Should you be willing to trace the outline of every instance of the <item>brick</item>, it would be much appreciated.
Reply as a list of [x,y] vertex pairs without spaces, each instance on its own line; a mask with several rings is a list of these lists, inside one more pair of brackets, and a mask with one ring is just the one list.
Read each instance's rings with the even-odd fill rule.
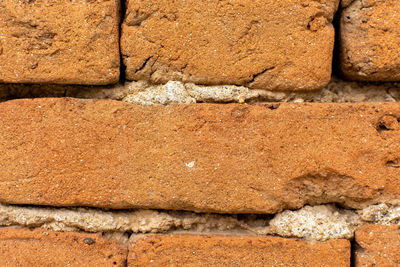
[[0,203],[60,206],[90,206],[108,208],[148,208],[230,213],[275,213],[282,210],[300,208],[306,204],[339,203],[347,207],[360,208],[400,196],[400,124],[400,103],[361,103],[357,104],[293,103],[249,105],[233,104],[202,104],[146,107],[110,100],[57,99],[22,99],[0,103]]
[[400,41],[400,28],[398,23],[400,20],[400,6],[398,0],[354,0],[344,4],[344,8],[341,14],[340,37],[340,63],[341,71],[346,78],[354,80],[367,81],[400,81]]
[[307,90],[323,88],[329,81],[331,72],[331,63],[334,40],[334,30],[331,24],[333,15],[338,5],[339,0],[322,0],[318,1],[304,0],[245,0],[221,1],[215,0],[203,1],[189,0],[183,1],[127,0],[127,10],[122,28],[121,49],[126,67],[126,78],[132,80],[149,80],[154,83],[164,83],[170,80],[189,82],[209,85],[226,84],[245,85],[251,88],[278,90]]
[[114,83],[119,80],[119,67],[120,63],[119,46],[119,12],[120,4],[119,0],[99,0],[95,1],[79,0],[75,1],[53,0],[18,1],[12,0],[2,0],[0,6],[0,82],[11,83],[43,83],[66,84],[92,84],[97,85]]
[[60,233],[38,229],[34,230],[11,228],[2,228],[0,231],[0,265],[3,266],[124,266],[127,255],[127,248],[116,241],[104,238],[99,234],[74,233],[72,232]]
[[149,236],[137,237],[132,238],[128,258],[128,266],[240,266],[350,266],[350,243],[346,240],[335,240],[324,243],[315,242],[311,243],[296,239],[288,239],[277,237],[222,236],[177,235],[147,235]]
[[370,225],[359,228],[356,232],[355,237],[356,242],[355,251],[355,266],[400,266],[400,255],[399,251],[400,247],[400,226],[398,225],[385,226],[381,225]]

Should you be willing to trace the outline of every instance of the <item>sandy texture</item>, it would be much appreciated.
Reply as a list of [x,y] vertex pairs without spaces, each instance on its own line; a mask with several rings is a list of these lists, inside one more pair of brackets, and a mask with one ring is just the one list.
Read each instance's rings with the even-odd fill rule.
[[58,233],[39,229],[33,230],[13,228],[2,228],[0,231],[0,265],[3,266],[96,266],[124,266],[127,254],[127,248],[116,241],[105,238],[98,234],[76,233]]
[[398,225],[389,226],[369,225],[370,226],[365,226],[357,230],[355,239],[356,243],[355,250],[355,267],[364,266],[400,266],[400,255],[399,251],[400,243],[400,226]]
[[340,30],[340,64],[343,75],[348,78],[353,80],[372,81],[400,81],[400,28],[398,23],[400,20],[400,6],[398,0],[355,0],[342,3],[344,7],[341,13]]
[[23,207],[4,205],[0,205],[0,226],[7,226],[38,227],[50,230],[59,231],[111,232],[153,233],[161,233],[175,230],[182,231],[187,230],[206,233],[215,232],[245,233],[256,225],[265,225],[266,222],[254,219],[245,219],[239,220],[234,215],[228,216],[213,214],[199,214],[188,212],[181,212],[167,211],[161,212],[153,210],[119,211],[104,211],[96,209],[82,208],[75,209],[34,207]]
[[206,104],[144,107],[111,100],[35,99],[8,101],[0,104],[0,148],[3,152],[0,158],[0,200],[4,203],[61,206],[87,206],[111,208],[147,208],[229,213],[275,213],[283,210],[300,208],[306,204],[339,203],[347,207],[358,208],[398,197],[400,193],[399,174],[399,129],[400,105],[396,103],[378,104],[286,104],[242,105],[238,104],[220,105]]
[[396,205],[379,204],[377,205],[373,205],[362,210],[357,212],[359,213],[361,221],[372,223],[383,225],[400,224],[400,206]]
[[[372,83],[350,82],[344,81],[334,77],[329,84],[321,90],[309,92],[284,92],[252,89],[242,86],[225,85],[223,86],[204,86],[187,83],[172,81],[162,85],[153,85],[145,81],[134,82],[126,83],[124,87],[125,93],[122,99],[123,101],[141,105],[152,105],[156,104],[167,105],[178,104],[201,103],[205,102],[210,103],[246,103],[269,102],[320,102],[324,103],[335,102],[394,102],[400,100],[400,85],[397,83],[386,83],[376,84]],[[97,97],[93,93],[92,97]]]
[[0,6],[0,82],[15,83],[45,83],[68,84],[107,84],[116,83],[119,79],[120,56],[119,51],[119,30],[120,2],[116,0],[99,0],[93,1],[79,0],[75,1],[53,0],[18,1],[10,0],[2,0]]
[[128,80],[148,80],[154,83],[165,83],[172,80],[208,85],[244,85],[251,88],[275,90],[309,90],[322,88],[330,81],[331,65],[334,40],[334,30],[331,22],[338,5],[339,0],[322,0],[318,1],[306,0],[283,0],[279,1],[269,0],[200,1],[191,0],[171,2],[152,0],[127,0],[125,20],[122,26],[121,48]]
[[266,266],[350,266],[350,243],[346,240],[336,240],[323,243],[309,243],[305,241],[275,237],[241,237],[219,236],[175,235],[150,235],[148,236],[135,236],[131,237],[131,244],[129,248],[128,262],[128,266],[146,266],[150,265],[161,266]]
[[355,229],[361,224],[359,217],[356,213],[346,210],[340,210],[333,206],[317,206],[313,207],[307,206],[297,211],[285,211],[275,216],[269,223],[269,232],[285,237],[296,237],[315,240],[327,240],[337,238],[344,238],[349,239],[353,237]]

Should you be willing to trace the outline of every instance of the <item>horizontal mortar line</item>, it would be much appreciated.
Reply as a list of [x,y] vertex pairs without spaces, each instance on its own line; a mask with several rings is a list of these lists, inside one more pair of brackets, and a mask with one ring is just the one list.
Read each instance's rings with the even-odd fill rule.
[[[162,209],[125,209],[96,207],[88,206],[55,206],[47,205],[25,204],[16,204],[12,203],[0,202],[0,205],[9,206],[9,207],[28,208],[52,209],[59,210],[65,209],[68,210],[73,210],[84,209],[102,212],[122,213],[125,212],[133,212],[147,210],[145,211],[166,212],[180,212],[184,213],[205,214],[209,214],[225,216],[253,216],[251,215],[260,216],[271,216],[275,214],[246,213],[226,213],[200,212],[184,210]],[[339,204],[337,203],[325,203],[328,204]]]
[[[370,222],[362,221],[359,216],[353,224],[349,223],[357,211],[343,208],[339,208],[331,204],[307,206],[295,211],[287,210],[274,215],[236,214],[225,214],[199,213],[183,211],[161,210],[106,210],[98,208],[76,207],[56,207],[29,205],[0,204],[0,227],[42,228],[55,231],[74,231],[92,233],[103,233],[146,234],[160,233],[167,234],[223,235],[242,236],[276,236],[288,238],[323,241],[334,239],[352,239],[357,228],[367,224],[382,224],[378,222]],[[307,229],[309,236],[299,236],[295,233],[285,234],[285,228],[295,224],[306,225],[311,222],[313,224],[317,219],[321,228]],[[386,205],[385,215],[394,211],[393,217],[400,224],[400,207],[390,209]],[[343,232],[341,237],[337,232],[335,236],[317,236],[316,232],[327,231],[335,231],[339,227]],[[347,226],[342,220],[331,224],[329,215],[346,220]],[[309,214],[299,214],[304,210],[309,210]],[[331,215],[323,213],[332,208]],[[296,215],[290,215],[285,217],[285,213],[292,213]],[[380,205],[371,205],[372,209]],[[303,219],[309,216],[309,221]],[[274,225],[270,223],[279,220]],[[286,225],[282,224],[286,219]],[[278,216],[282,217],[280,221]]]
[[[388,82],[379,83],[344,81],[334,77],[325,89],[310,91],[271,91],[260,89],[250,89],[244,86],[226,85],[217,85],[213,86],[180,82],[176,81],[170,81],[164,84],[153,84],[147,81],[134,81],[105,86],[65,85],[27,84],[0,84],[0,102],[10,100],[29,98],[71,97],[75,98],[92,99],[111,99],[143,105],[161,104],[165,105],[174,104],[181,104],[185,102],[210,103],[216,103],[225,104],[242,102],[251,103],[274,102],[342,102],[390,102],[397,101],[400,94],[400,86],[398,83]],[[173,87],[173,91],[169,90]]]

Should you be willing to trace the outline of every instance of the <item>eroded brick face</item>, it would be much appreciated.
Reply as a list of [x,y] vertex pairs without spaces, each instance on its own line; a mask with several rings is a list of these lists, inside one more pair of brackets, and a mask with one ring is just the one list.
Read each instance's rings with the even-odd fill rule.
[[90,84],[94,85],[116,83],[119,79],[119,16],[120,0],[105,0],[93,1],[79,0],[75,1],[53,0],[20,1],[4,0],[0,3],[0,82],[15,83],[46,83],[69,84]]
[[211,236],[187,235],[149,235],[147,236],[131,238],[131,244],[129,247],[128,266],[240,266],[339,266],[337,267],[349,266],[350,262],[350,243],[346,240],[336,240],[323,243],[316,242],[312,243],[300,240],[275,237],[224,236],[215,235]]
[[346,207],[359,208],[400,196],[399,168],[400,156],[400,107],[399,103],[325,104],[312,103],[248,105],[232,104],[225,105],[209,104],[146,107],[109,100],[27,99],[0,103],[0,200],[4,203],[62,206],[89,206],[111,208],[142,208],[184,210],[227,213],[275,213],[285,209],[298,209],[307,204],[339,202]]
[[340,33],[340,65],[342,73],[345,77],[352,80],[371,81],[400,81],[400,28],[399,24],[400,18],[400,6],[398,0],[356,0],[344,2],[341,14]]
[[33,230],[14,228],[2,228],[0,231],[0,265],[3,266],[103,266],[124,266],[127,254],[127,248],[116,241],[104,238],[99,234],[77,233],[69,232],[61,233],[39,229]]
[[355,267],[368,266],[400,266],[400,255],[399,251],[400,245],[400,226],[398,225],[387,226],[379,225],[368,225],[357,230],[355,235],[356,245],[354,248],[355,252]]
[[126,14],[122,29],[121,49],[126,67],[126,78],[132,80],[149,80],[155,83],[163,83],[169,80],[177,80],[202,84],[228,84],[245,85],[252,88],[278,90],[307,90],[321,88],[327,84],[330,78],[332,53],[334,40],[334,31],[331,21],[339,0],[324,0],[320,1],[288,0],[279,1],[271,0],[244,0],[224,1],[212,0],[202,1],[190,0],[184,1],[128,0]]

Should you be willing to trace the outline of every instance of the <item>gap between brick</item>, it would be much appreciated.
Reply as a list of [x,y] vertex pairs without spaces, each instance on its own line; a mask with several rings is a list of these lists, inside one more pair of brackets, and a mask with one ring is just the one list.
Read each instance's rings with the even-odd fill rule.
[[313,206],[306,206],[296,211],[286,210],[275,215],[243,214],[236,215],[226,214],[198,213],[183,211],[157,210],[107,210],[82,207],[72,208],[46,207],[0,204],[0,227],[14,226],[32,228],[42,228],[55,231],[79,231],[97,233],[117,233],[121,235],[156,233],[182,233],[205,234],[242,235],[272,235],[290,238],[302,238],[308,240],[326,241],[333,239],[352,239],[357,228],[366,224],[400,224],[400,206],[385,204],[372,205],[362,210],[350,210],[338,207],[334,204],[329,204]]
[[290,92],[259,90],[252,89],[242,86],[232,86],[228,85],[212,86],[204,86],[174,81],[171,81],[163,85],[153,85],[147,81],[129,82],[122,84],[103,86],[43,85],[0,84],[0,102],[9,100],[25,98],[62,97],[71,97],[85,99],[109,99],[122,101],[140,105],[152,105],[156,104],[167,105],[197,103],[249,103],[272,102],[335,102],[339,103],[344,102],[391,102],[400,101],[400,83],[380,83],[352,82],[344,81],[334,77],[328,85],[328,86],[321,90],[308,92]]

